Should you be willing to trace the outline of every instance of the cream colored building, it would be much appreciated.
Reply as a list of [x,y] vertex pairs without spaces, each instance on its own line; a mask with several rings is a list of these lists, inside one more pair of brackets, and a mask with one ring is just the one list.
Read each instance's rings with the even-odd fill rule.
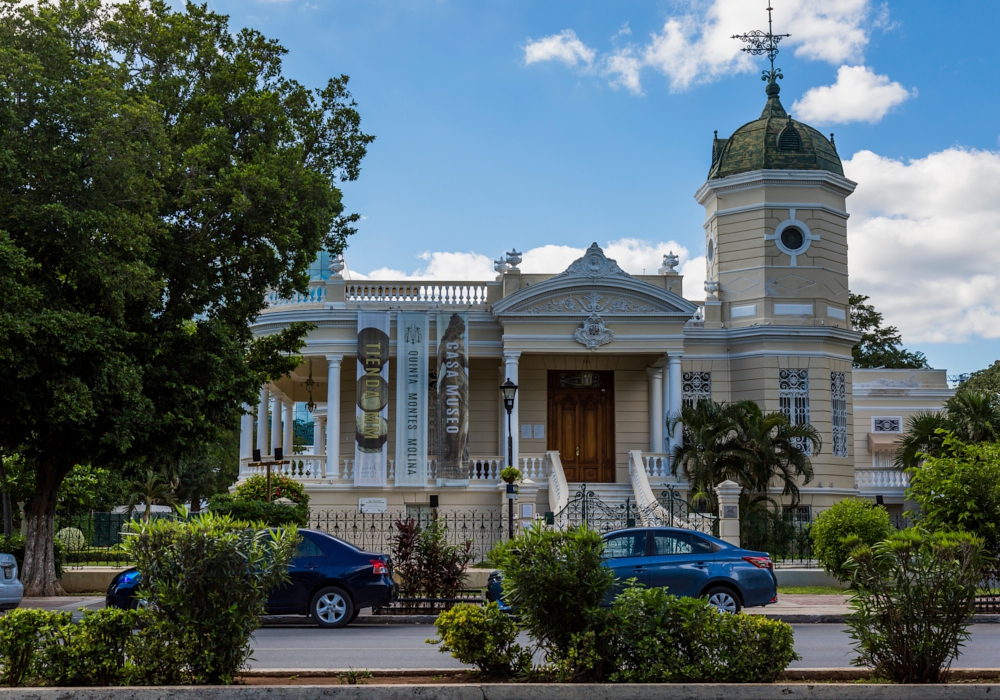
[[[710,176],[694,197],[704,208],[707,263],[706,300],[686,300],[676,258],[666,257],[659,275],[628,275],[595,244],[566,270],[546,275],[522,274],[516,251],[497,263],[498,278],[482,282],[374,282],[345,280],[343,260],[333,260],[327,279],[314,279],[307,294],[272,301],[255,323],[255,333],[268,334],[300,320],[316,324],[303,347],[304,363],[289,376],[262,388],[259,406],[244,418],[240,477],[257,472],[249,464],[254,446],[267,456],[275,446],[291,446],[293,403],[314,402],[315,438],[308,454],[295,455],[286,470],[305,483],[314,508],[358,508],[360,499],[385,499],[388,510],[427,508],[435,496],[441,509],[498,508],[505,502],[497,472],[507,463],[507,419],[498,386],[508,378],[520,386],[512,413],[512,459],[527,477],[517,505],[524,520],[559,511],[584,481],[608,504],[629,501],[655,517],[655,497],[669,485],[683,493],[687,484],[671,475],[666,452],[681,434],[668,435],[669,418],[686,402],[754,400],[766,411],[784,411],[794,423],[811,423],[821,434],[824,446],[811,457],[816,478],[801,486],[802,504],[816,512],[847,496],[882,497],[887,504],[901,503],[906,478],[894,470],[887,452],[910,414],[939,408],[950,394],[943,371],[853,370],[851,350],[860,335],[850,328],[848,297],[847,200],[857,185],[845,177],[833,141],[785,114],[772,82],[763,114],[725,139],[715,138]],[[437,477],[433,435],[426,458],[427,478],[421,485],[395,486],[399,314],[408,312],[428,315],[431,373],[435,369],[439,313],[459,312],[467,319],[467,459],[461,479]],[[388,313],[389,347],[384,486],[358,486],[355,474],[359,312]],[[422,408],[434,415],[434,401]]]

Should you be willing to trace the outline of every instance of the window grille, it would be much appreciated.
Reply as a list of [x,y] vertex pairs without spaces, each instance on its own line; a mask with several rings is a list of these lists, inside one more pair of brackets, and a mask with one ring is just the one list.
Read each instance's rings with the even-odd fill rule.
[[847,414],[846,377],[844,372],[831,372],[832,440],[832,446],[834,457],[848,457],[848,433]]
[[[779,371],[779,398],[781,411],[788,418],[790,423],[796,426],[809,424],[809,378],[807,369],[784,369]],[[800,438],[796,440],[800,447],[808,455],[811,451],[811,440]]]
[[897,433],[902,433],[902,417],[873,417],[872,422],[872,432]]
[[696,406],[698,402],[712,399],[711,372],[683,372],[682,398],[683,406],[688,408]]

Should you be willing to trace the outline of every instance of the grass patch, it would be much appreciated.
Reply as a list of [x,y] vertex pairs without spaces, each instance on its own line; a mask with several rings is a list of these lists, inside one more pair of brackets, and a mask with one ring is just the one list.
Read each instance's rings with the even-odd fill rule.
[[850,590],[829,586],[779,586],[778,591],[779,595],[841,595],[848,594]]

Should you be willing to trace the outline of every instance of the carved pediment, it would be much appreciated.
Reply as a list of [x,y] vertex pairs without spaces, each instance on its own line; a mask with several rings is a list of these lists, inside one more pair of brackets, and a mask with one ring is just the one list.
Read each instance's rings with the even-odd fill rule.
[[623,271],[614,260],[607,258],[596,243],[562,273],[533,285],[519,289],[493,304],[492,311],[496,318],[515,317],[521,318],[563,316],[585,318],[595,315],[606,317],[666,317],[690,318],[699,306],[672,292],[634,277]]

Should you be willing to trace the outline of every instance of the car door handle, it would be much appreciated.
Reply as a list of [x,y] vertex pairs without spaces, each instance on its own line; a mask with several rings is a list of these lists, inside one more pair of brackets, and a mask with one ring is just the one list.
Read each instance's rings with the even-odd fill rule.
[[638,566],[640,567],[636,567],[632,570],[635,572],[641,572],[645,571],[646,567],[642,566]]
[[695,564],[696,569],[697,568],[708,568],[708,563],[706,562],[699,562]]
[[319,568],[319,566],[320,565],[312,563],[314,564],[309,564],[304,567],[308,570],[315,570]]

